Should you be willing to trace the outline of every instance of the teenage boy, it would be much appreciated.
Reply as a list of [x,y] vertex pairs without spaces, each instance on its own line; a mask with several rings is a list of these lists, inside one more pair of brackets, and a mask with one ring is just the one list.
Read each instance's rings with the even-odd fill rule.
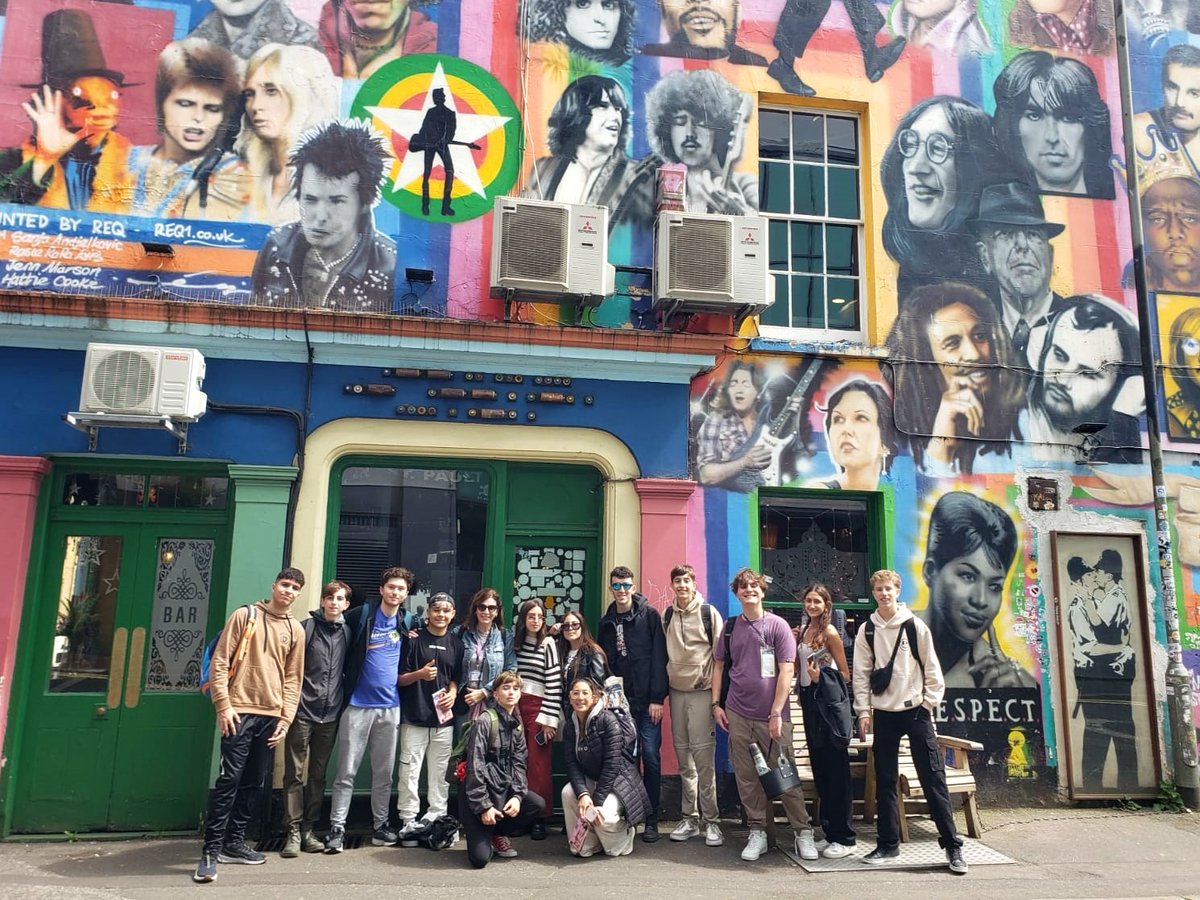
[[345,828],[355,777],[364,756],[369,753],[372,773],[371,802],[373,821],[372,845],[377,846],[396,846],[398,834],[388,826],[389,806],[400,716],[399,680],[403,641],[410,624],[404,605],[414,581],[412,572],[397,565],[384,570],[380,580],[380,601],[355,608],[347,616],[351,634],[346,660],[344,689],[350,700],[340,719],[338,745],[338,766],[331,799],[331,828],[325,853],[340,853],[344,850]]
[[[857,633],[853,669],[853,684],[859,736],[864,739],[871,729],[873,710],[874,758],[878,804],[878,845],[862,859],[866,864],[880,864],[899,855],[899,824],[897,796],[899,742],[902,736],[908,736],[920,783],[939,834],[939,844],[945,850],[951,872],[962,875],[967,872],[947,790],[943,756],[938,746],[932,716],[944,693],[943,675],[929,628],[900,601],[901,577],[896,571],[879,570],[870,577],[877,609]],[[890,682],[876,693],[871,686],[872,671],[892,666]]]
[[433,595],[427,606],[428,624],[405,644],[399,680],[401,691],[400,757],[399,761],[397,810],[401,846],[417,846],[417,840],[408,840],[408,832],[416,825],[419,808],[418,783],[423,761],[426,769],[427,808],[424,818],[429,823],[447,814],[449,786],[444,776],[453,747],[454,718],[452,710],[462,678],[463,645],[460,639],[448,633],[455,614],[454,600],[449,594],[440,592]]
[[598,640],[607,657],[612,672],[623,679],[623,687],[638,734],[638,746],[643,773],[644,786],[650,799],[651,808],[645,822],[642,839],[647,843],[659,841],[658,818],[661,783],[661,724],[664,702],[668,693],[665,638],[660,615],[644,596],[636,592],[634,574],[627,566],[617,566],[610,572],[610,586],[613,602],[600,622]]
[[294,859],[300,852],[319,853],[326,848],[313,832],[324,799],[327,767],[336,739],[339,718],[343,705],[343,671],[350,629],[343,616],[349,605],[351,590],[344,582],[334,580],[322,587],[320,606],[301,624],[305,635],[304,676],[297,716],[285,740],[283,792],[288,835],[280,856]]
[[[745,567],[734,576],[731,587],[741,604],[741,614],[728,622],[723,640],[716,645],[711,704],[716,723],[729,733],[729,753],[742,806],[750,829],[749,840],[740,857],[748,862],[759,859],[767,850],[766,825],[771,805],[760,782],[750,744],[756,744],[770,769],[777,769],[781,749],[790,755],[793,744],[789,702],[794,676],[796,641],[786,621],[762,607],[767,585],[765,576]],[[818,855],[802,788],[797,786],[784,792],[780,799],[794,832],[795,852],[804,860],[816,860]],[[729,689],[726,698],[721,698],[724,669],[729,668]]]
[[715,777],[715,727],[711,703],[715,646],[722,633],[722,619],[697,590],[693,566],[682,564],[670,570],[674,601],[663,615],[667,657],[672,736],[680,771],[682,790],[682,819],[669,838],[674,841],[685,841],[700,833],[699,816],[703,814],[706,846],[721,846],[724,838],[720,829]]
[[[202,855],[193,877],[195,882],[208,883],[217,879],[217,863],[264,864],[265,856],[247,845],[244,835],[269,768],[268,751],[282,742],[297,711],[304,669],[303,631],[289,611],[304,585],[303,572],[288,566],[277,575],[269,601],[258,601],[252,609],[240,606],[226,622],[211,660],[211,696],[221,737],[219,774],[208,798]],[[229,669],[230,658],[239,650],[243,654],[231,680]],[[243,637],[248,627],[252,628],[243,647]]]

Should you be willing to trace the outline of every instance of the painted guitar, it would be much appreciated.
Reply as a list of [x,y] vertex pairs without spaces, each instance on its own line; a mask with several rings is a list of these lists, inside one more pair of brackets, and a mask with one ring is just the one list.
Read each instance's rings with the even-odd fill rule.
[[764,469],[744,469],[731,479],[730,487],[743,492],[750,492],[760,485],[774,486],[780,483],[782,454],[787,445],[793,440],[799,429],[798,417],[805,397],[821,367],[823,360],[813,357],[809,362],[785,405],[769,424],[761,419],[752,435],[734,459],[742,458],[759,446],[767,448],[771,454],[771,460]]

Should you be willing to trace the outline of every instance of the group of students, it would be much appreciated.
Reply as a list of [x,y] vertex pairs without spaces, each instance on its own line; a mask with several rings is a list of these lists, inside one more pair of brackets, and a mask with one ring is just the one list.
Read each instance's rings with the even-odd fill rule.
[[[275,746],[284,743],[286,840],[281,855],[342,852],[354,780],[364,757],[370,756],[373,846],[412,846],[449,812],[449,787],[458,783],[456,811],[473,867],[516,854],[509,837],[520,832],[542,841],[552,804],[552,744],[562,739],[568,779],[561,796],[571,854],[621,856],[632,852],[638,825],[647,844],[659,840],[661,720],[668,704],[682,787],[682,819],[669,838],[679,842],[703,834],[707,846],[723,845],[715,778],[715,726],[727,731],[736,784],[751,834],[741,858],[754,861],[767,851],[766,826],[770,808],[752,753],[772,768],[791,753],[790,699],[800,661],[799,686],[825,838],[817,842],[800,787],[786,791],[781,799],[795,833],[795,850],[803,859],[846,856],[856,840],[850,818],[849,723],[829,710],[848,709],[846,655],[831,619],[830,592],[816,584],[803,593],[808,620],[799,634],[763,606],[767,580],[749,568],[738,572],[731,585],[742,612],[727,623],[698,593],[693,567],[680,565],[671,570],[673,602],[662,614],[639,592],[631,569],[618,565],[610,574],[612,601],[593,638],[582,615],[570,610],[550,629],[539,600],[520,605],[512,632],[501,625],[501,597],[490,587],[476,592],[458,626],[450,594],[433,594],[420,624],[404,608],[415,577],[401,566],[383,570],[378,599],[349,610],[350,588],[338,580],[323,586],[320,605],[302,624],[289,613],[305,582],[299,569],[285,567],[272,586],[271,598],[234,611],[217,641],[211,664],[211,693],[222,737],[220,771],[209,796],[202,855],[193,877],[202,884],[216,879],[218,863],[262,864],[266,858],[244,839]],[[897,754],[901,735],[930,750],[912,754],[953,872],[965,873],[931,718],[944,686],[929,632],[899,601],[900,576],[883,570],[871,578],[878,610],[856,640],[853,680],[859,735],[865,737],[873,709],[879,802],[879,844],[863,861],[874,864],[898,855]],[[325,772],[335,743],[339,750],[326,840],[313,833],[325,794]],[[885,690],[872,692],[872,674],[885,661],[892,678]],[[397,772],[397,825],[389,823],[393,766]],[[426,811],[421,815],[417,783],[426,770]],[[452,768],[456,733],[463,763]]]

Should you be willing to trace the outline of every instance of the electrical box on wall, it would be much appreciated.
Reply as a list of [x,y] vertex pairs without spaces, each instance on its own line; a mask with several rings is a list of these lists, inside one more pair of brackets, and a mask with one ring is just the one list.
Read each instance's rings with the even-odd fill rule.
[[207,396],[201,390],[206,368],[204,356],[196,349],[152,347],[99,343],[88,343],[80,399],[80,412],[120,415],[162,416],[186,422],[197,420],[207,410]]
[[734,216],[662,212],[657,220],[654,277],[655,308],[674,312],[695,312],[729,314],[739,319],[760,313],[774,302],[767,293],[767,223],[756,216]]

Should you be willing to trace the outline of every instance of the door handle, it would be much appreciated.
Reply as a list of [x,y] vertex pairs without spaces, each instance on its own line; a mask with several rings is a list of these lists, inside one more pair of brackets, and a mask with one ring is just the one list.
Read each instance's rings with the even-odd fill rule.
[[97,718],[103,718],[107,715],[108,709],[106,706],[102,705],[96,707],[96,714]]
[[120,704],[122,687],[124,682],[125,662],[128,637],[128,630],[122,627],[115,629],[114,633],[110,664],[108,689],[106,698],[107,706],[111,708]]
[[140,697],[142,664],[144,656],[146,629],[142,627],[138,627],[133,630],[133,635],[129,655],[129,663],[125,683],[125,708],[135,708],[138,704]]

